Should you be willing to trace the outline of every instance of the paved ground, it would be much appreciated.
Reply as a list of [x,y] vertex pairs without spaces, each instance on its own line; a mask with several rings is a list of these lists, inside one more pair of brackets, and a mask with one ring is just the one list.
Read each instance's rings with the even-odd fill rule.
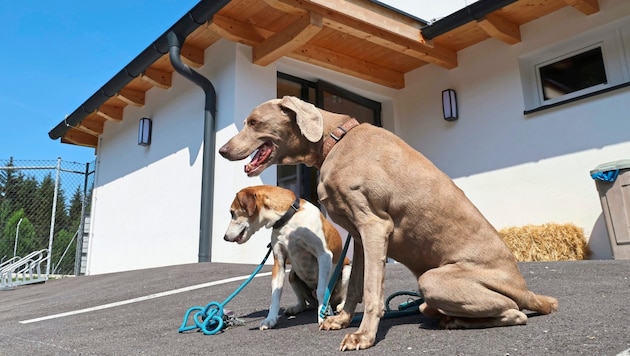
[[[178,333],[185,311],[192,306],[204,306],[211,301],[221,302],[240,285],[243,281],[223,282],[227,278],[249,275],[256,266],[202,263],[112,274],[62,279],[0,292],[0,355],[206,355],[210,354],[243,355],[340,354],[337,349],[346,330],[328,332],[318,331],[315,311],[307,311],[293,319],[282,318],[274,330],[259,331],[256,326],[266,315],[270,297],[270,277],[264,275],[253,280],[227,307],[246,321],[245,325],[229,329],[219,334],[206,336],[198,332]],[[532,291],[558,297],[561,311],[547,316],[531,316],[526,326],[472,330],[437,330],[435,320],[416,315],[381,321],[375,347],[359,353],[366,355],[388,355],[409,354],[434,355],[617,355],[630,349],[630,261],[524,262],[520,267]],[[402,265],[388,265],[386,293],[414,288],[415,280]],[[294,303],[293,293],[288,286],[283,297],[283,306]],[[266,266],[261,273],[270,270]],[[347,330],[356,330],[356,325]]]

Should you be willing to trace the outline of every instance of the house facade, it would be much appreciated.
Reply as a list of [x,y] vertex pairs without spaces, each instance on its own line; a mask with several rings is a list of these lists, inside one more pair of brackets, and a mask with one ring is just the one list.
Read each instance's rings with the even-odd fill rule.
[[[427,50],[438,53],[416,66],[397,59],[400,71],[393,71],[377,60],[351,59],[327,47],[329,62],[311,54],[317,44],[309,42],[291,50],[257,44],[237,28],[238,20],[225,27],[230,11],[248,1],[226,1],[226,6],[211,9],[213,17],[202,25],[216,36],[201,54],[204,61],[193,69],[211,82],[216,91],[216,113],[212,115],[214,143],[205,140],[204,102],[207,98],[199,86],[172,69],[157,77],[151,70],[170,67],[161,56],[142,69],[145,82],[154,83],[135,104],[118,107],[112,102],[133,96],[133,80],[73,125],[71,130],[61,133],[62,142],[96,147],[97,163],[92,206],[87,275],[195,262],[206,252],[209,262],[258,263],[265,254],[271,231],[261,231],[244,246],[223,241],[230,216],[228,208],[238,189],[260,184],[283,185],[308,196],[314,182],[313,173],[305,168],[272,167],[254,179],[243,174],[244,162],[227,162],[215,150],[238,132],[250,111],[261,102],[287,94],[301,96],[325,108],[368,113],[361,119],[381,125],[400,137],[446,172],[497,229],[530,224],[572,223],[584,229],[595,259],[613,258],[597,191],[589,171],[601,163],[630,158],[630,122],[627,111],[630,94],[630,4],[627,0],[537,1],[539,13],[530,14],[534,1],[504,1],[499,8],[489,6],[498,2],[481,0],[473,5],[484,10],[483,18],[461,21],[426,42]],[[304,1],[301,9],[291,1],[265,1],[266,6],[311,19],[292,39],[296,41],[312,27],[340,29],[346,24],[347,41],[373,30],[354,18],[317,16],[323,1]],[[358,2],[381,19],[406,24],[415,23],[422,33],[459,19],[460,12],[429,25],[405,14],[381,10],[377,2]],[[451,121],[444,120],[442,90],[453,89],[456,93],[458,119]],[[141,118],[151,118],[151,145],[138,146],[138,123]],[[203,199],[211,191],[209,210],[210,228],[205,230],[201,223]],[[384,34],[378,46],[397,49],[402,44]],[[202,182],[208,171],[208,161],[212,161],[211,186],[202,191]],[[264,40],[280,37],[260,30],[270,26],[255,24]],[[214,158],[204,161],[204,149],[213,145]],[[470,43],[462,43],[480,30],[484,35]],[[450,62],[439,53],[455,53],[456,62]],[[197,29],[183,42],[200,40]],[[279,48],[288,51],[277,58],[268,55]],[[167,79],[167,84],[155,86],[155,78]]]

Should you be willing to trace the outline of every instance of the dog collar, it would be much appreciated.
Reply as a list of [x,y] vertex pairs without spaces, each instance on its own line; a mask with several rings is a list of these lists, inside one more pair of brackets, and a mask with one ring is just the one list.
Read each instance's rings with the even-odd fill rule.
[[273,229],[278,229],[285,225],[293,216],[299,209],[300,207],[300,198],[296,196],[296,200],[291,204],[291,206],[283,216],[273,225]]
[[323,143],[322,162],[324,161],[334,145],[342,139],[348,131],[360,124],[356,119],[352,118],[336,128],[326,137]]

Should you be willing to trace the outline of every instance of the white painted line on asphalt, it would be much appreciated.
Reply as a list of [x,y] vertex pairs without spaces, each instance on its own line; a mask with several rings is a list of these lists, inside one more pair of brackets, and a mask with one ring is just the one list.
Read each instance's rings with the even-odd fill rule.
[[[100,310],[116,307],[129,304],[153,299],[185,292],[219,285],[233,282],[247,279],[252,275],[247,275],[245,276],[241,276],[205,283],[163,292],[153,294],[141,297],[121,301],[78,310],[61,313],[27,320],[19,321],[22,324],[27,324],[74,315]],[[258,273],[254,278],[262,277],[271,275],[272,272]]]

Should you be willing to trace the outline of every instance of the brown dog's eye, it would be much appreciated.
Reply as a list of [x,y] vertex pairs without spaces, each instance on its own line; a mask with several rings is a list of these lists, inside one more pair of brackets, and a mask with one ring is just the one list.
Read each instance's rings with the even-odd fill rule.
[[254,126],[258,123],[256,119],[252,118],[250,118],[247,123],[249,127],[250,126]]

